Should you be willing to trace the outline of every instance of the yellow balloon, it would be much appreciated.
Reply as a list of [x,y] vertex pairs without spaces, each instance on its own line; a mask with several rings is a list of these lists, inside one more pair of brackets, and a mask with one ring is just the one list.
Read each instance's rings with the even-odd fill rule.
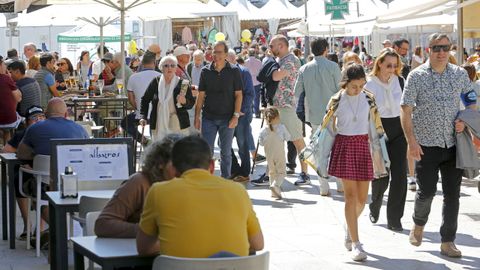
[[251,34],[250,30],[246,29],[244,29],[241,34],[241,37],[246,40],[251,38],[252,34]]
[[250,38],[246,38],[242,37],[241,40],[242,43],[249,42],[247,43],[251,43],[251,39]]
[[128,50],[130,55],[134,55],[138,53],[137,45],[135,41],[133,40],[131,40],[129,44]]
[[224,41],[225,39],[226,38],[224,33],[220,32],[218,32],[215,36],[215,40],[218,41]]

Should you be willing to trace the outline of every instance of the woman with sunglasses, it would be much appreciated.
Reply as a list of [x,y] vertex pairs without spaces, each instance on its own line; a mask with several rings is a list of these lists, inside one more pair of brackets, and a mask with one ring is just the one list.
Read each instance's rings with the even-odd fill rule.
[[73,66],[68,58],[60,58],[57,64],[58,67],[56,72],[55,73],[55,81],[58,83],[57,90],[66,90],[67,88],[65,81],[66,82],[70,76],[74,76],[74,71]]
[[140,110],[141,116],[140,125],[145,126],[147,122],[147,116],[150,104],[152,105],[152,109],[148,118],[152,135],[154,141],[160,140],[170,133],[175,133],[188,134],[188,129],[191,123],[189,119],[188,110],[192,108],[195,103],[195,99],[192,94],[190,82],[182,79],[175,75],[177,64],[177,59],[172,56],[167,56],[162,58],[159,64],[162,74],[156,78],[152,80],[141,100],[141,106]]
[[379,111],[382,123],[387,136],[387,150],[391,162],[390,169],[390,176],[380,178],[372,180],[372,201],[369,206],[370,210],[370,222],[375,223],[378,221],[380,209],[382,204],[384,194],[390,182],[387,207],[387,223],[388,229],[395,231],[403,231],[401,221],[404,211],[407,187],[407,144],[401,124],[400,117],[400,104],[403,88],[405,81],[401,76],[402,64],[400,57],[392,48],[386,48],[381,51],[374,64],[373,70],[365,87],[366,89],[374,94]]

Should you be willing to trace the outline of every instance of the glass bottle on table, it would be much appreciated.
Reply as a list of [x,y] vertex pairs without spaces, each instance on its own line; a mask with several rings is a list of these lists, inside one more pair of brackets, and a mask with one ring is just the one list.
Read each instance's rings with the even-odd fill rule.
[[88,80],[89,82],[89,86],[87,90],[88,90],[88,95],[89,97],[93,97],[95,93],[95,88],[96,90],[95,84],[93,78],[93,76],[89,76]]

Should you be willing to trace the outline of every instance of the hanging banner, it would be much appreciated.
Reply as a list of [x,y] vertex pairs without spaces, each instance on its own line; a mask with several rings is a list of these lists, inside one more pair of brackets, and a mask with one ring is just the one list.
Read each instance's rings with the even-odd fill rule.
[[[57,42],[60,43],[99,43],[100,41],[100,36],[66,36],[58,35],[57,38]],[[103,42],[121,42],[121,36],[107,36],[103,37]],[[125,38],[125,42],[127,42],[131,41],[131,35],[126,33]]]

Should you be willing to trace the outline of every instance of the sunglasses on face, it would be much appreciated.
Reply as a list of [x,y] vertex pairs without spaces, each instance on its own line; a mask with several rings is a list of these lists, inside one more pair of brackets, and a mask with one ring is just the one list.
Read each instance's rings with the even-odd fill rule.
[[60,66],[66,65],[66,63],[60,62],[57,64]]
[[431,48],[433,52],[437,53],[441,51],[445,52],[449,52],[450,50],[450,45],[434,45],[429,48]]
[[164,63],[163,68],[176,68],[176,65],[174,64],[165,64]]
[[29,119],[30,120],[34,121],[43,120],[45,119],[45,116],[43,115],[33,115],[35,116],[30,116]]

